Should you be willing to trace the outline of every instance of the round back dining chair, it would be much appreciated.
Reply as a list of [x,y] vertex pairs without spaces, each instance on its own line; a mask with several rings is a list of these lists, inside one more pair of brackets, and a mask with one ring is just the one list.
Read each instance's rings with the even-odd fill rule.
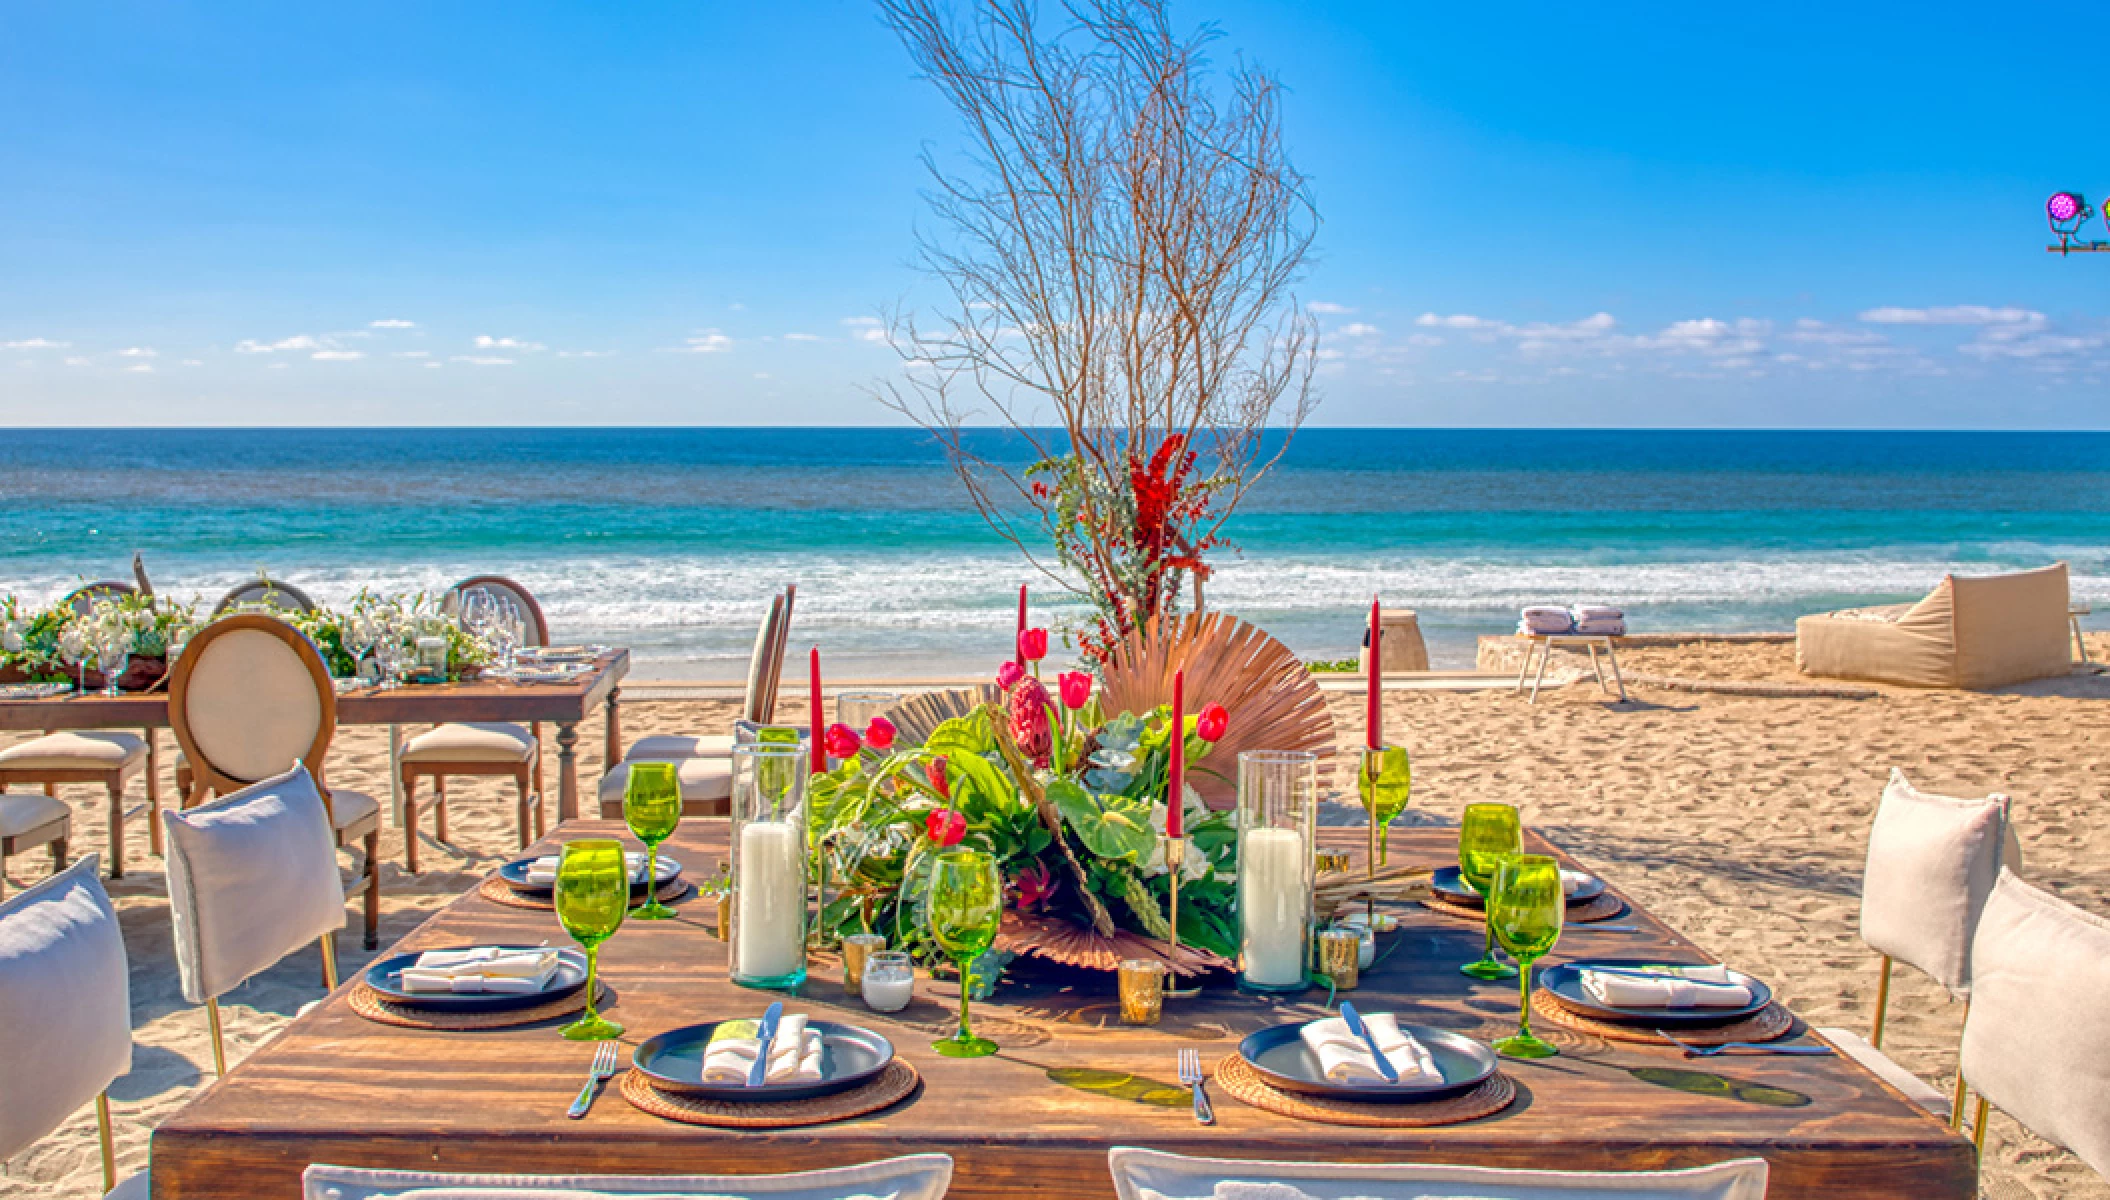
[[506,577],[494,575],[478,575],[459,581],[447,593],[445,608],[452,613],[458,613],[462,603],[471,593],[481,591],[513,602],[527,617],[527,645],[548,646],[550,637],[546,619],[537,601],[525,587]]
[[89,615],[97,602],[136,594],[137,590],[133,585],[118,581],[105,580],[89,583],[73,590],[62,599],[61,605],[70,609],[77,615]]
[[307,613],[315,610],[316,605],[305,592],[291,584],[260,576],[239,584],[227,592],[214,606],[213,615],[218,617],[239,606],[257,606],[282,611]]

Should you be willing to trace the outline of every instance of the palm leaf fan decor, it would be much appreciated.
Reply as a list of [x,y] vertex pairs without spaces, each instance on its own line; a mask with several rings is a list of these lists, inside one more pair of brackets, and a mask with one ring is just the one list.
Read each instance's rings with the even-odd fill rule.
[[999,700],[1002,694],[993,684],[984,684],[971,687],[932,691],[909,698],[886,712],[885,716],[896,728],[898,736],[908,745],[922,745],[936,728],[946,720],[967,716],[981,706]]
[[1175,674],[1184,670],[1189,714],[1209,703],[1222,704],[1231,714],[1227,732],[1189,776],[1194,788],[1213,809],[1235,807],[1237,756],[1247,750],[1308,751],[1318,755],[1321,789],[1330,783],[1335,747],[1334,723],[1326,702],[1306,667],[1285,645],[1257,627],[1222,612],[1196,613],[1129,634],[1108,658],[1100,673],[1104,711],[1142,713],[1171,702]]

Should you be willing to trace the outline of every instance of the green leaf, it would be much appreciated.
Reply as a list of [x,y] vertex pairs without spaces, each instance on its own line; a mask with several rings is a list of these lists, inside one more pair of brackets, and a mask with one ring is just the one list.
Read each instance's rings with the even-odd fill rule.
[[998,808],[1011,809],[1018,806],[1017,790],[1008,778],[994,766],[979,755],[962,753],[948,757],[947,774],[955,798],[962,802],[953,807],[962,807],[968,798],[961,796],[963,788],[973,791]]
[[1152,808],[1150,804],[1125,796],[1092,793],[1073,780],[1056,780],[1048,785],[1047,794],[1069,825],[1094,855],[1101,858],[1139,864],[1148,860],[1157,836],[1151,825]]
[[924,744],[924,749],[930,753],[949,756],[961,755],[978,757],[995,749],[995,738],[987,708],[982,708],[967,716],[947,719],[934,730]]

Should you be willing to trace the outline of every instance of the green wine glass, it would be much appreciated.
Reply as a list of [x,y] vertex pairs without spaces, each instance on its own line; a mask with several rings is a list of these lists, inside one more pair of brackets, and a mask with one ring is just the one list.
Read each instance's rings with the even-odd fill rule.
[[933,1043],[933,1048],[946,1057],[970,1058],[990,1055],[999,1048],[994,1042],[973,1035],[969,1018],[972,962],[993,944],[1001,918],[1002,883],[993,857],[976,850],[954,850],[939,857],[933,865],[929,911],[930,932],[937,943],[958,963],[961,984],[959,1029],[955,1036]]
[[1558,1055],[1557,1048],[1531,1035],[1529,1022],[1532,963],[1552,950],[1560,937],[1565,911],[1565,894],[1557,862],[1549,856],[1516,854],[1502,860],[1487,902],[1489,925],[1500,944],[1516,958],[1520,967],[1520,1032],[1493,1043],[1498,1052],[1518,1058],[1535,1059]]
[[[1501,858],[1522,852],[1522,834],[1520,818],[1515,806],[1496,803],[1476,803],[1467,805],[1461,822],[1459,841],[1459,868],[1461,877],[1485,899],[1489,895]],[[1508,979],[1516,974],[1516,970],[1494,957],[1495,935],[1490,912],[1483,957],[1460,968],[1462,973],[1483,980]]]
[[600,1016],[596,1009],[598,947],[620,928],[627,910],[630,890],[626,857],[621,843],[610,838],[570,841],[563,846],[554,892],[554,906],[565,931],[580,944],[587,958],[586,1006],[580,1019],[559,1031],[565,1038],[577,1041],[596,1041],[616,1038],[624,1027]]
[[628,829],[648,848],[647,901],[629,914],[633,919],[658,920],[676,917],[675,910],[661,903],[657,894],[657,847],[675,832],[681,815],[682,799],[675,763],[639,762],[630,765],[624,793],[623,810]]
[[1405,747],[1388,746],[1378,749],[1364,749],[1358,774],[1359,794],[1377,838],[1373,860],[1375,866],[1385,866],[1388,860],[1389,824],[1408,808],[1411,791],[1412,775],[1409,755]]

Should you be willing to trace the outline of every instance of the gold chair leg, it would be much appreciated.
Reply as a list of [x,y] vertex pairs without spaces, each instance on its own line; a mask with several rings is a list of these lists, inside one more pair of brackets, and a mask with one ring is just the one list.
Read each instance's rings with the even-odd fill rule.
[[1988,1101],[1981,1095],[1978,1099],[1975,1114],[1973,1140],[1978,1154],[1982,1160],[1988,1116]]
[[[1961,1131],[1963,1122],[1963,1109],[1966,1096],[1967,1084],[1962,1072],[1961,1046],[1959,1046],[1957,1077],[1953,1094],[1951,1124],[1952,1128]],[[1968,998],[1964,1006],[1964,1019],[1967,1024],[1970,1007]]]
[[95,1097],[103,1176],[103,1190],[106,1194],[116,1188],[116,1170],[111,1116],[107,1091],[102,1091]]
[[222,1025],[216,998],[208,998],[205,1003],[209,1024],[210,1038],[216,1076],[224,1079],[226,1071]]
[[335,943],[335,933],[324,933],[319,940],[322,956],[324,984],[327,990],[334,991],[339,982],[339,977]]
[[1873,1048],[1881,1050],[1891,982],[1893,959],[1886,954],[1881,956],[1880,976],[1870,1043]]

